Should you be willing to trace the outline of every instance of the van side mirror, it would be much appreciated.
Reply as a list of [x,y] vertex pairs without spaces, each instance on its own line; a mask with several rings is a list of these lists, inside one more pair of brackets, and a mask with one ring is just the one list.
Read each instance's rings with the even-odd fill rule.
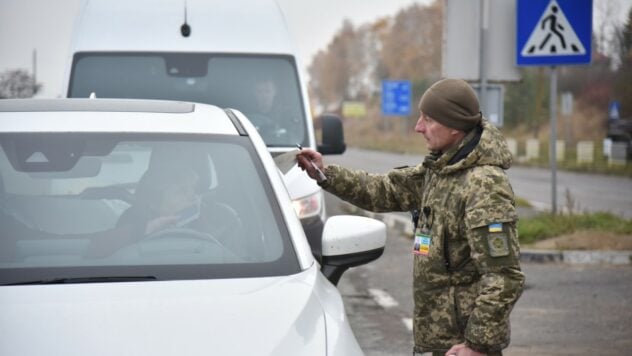
[[322,155],[331,154],[342,154],[346,149],[346,145],[344,141],[344,135],[342,121],[338,116],[331,114],[324,114],[317,119],[321,122],[322,132],[322,143],[318,145],[318,150]]

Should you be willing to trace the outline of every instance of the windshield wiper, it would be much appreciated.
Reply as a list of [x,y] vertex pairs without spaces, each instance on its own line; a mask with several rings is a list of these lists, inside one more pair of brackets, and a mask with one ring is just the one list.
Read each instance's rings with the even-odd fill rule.
[[158,279],[154,276],[100,276],[96,277],[69,277],[48,279],[10,283],[4,284],[5,285],[27,285],[50,284],[65,284],[88,283],[100,283],[123,282],[145,281],[156,280]]

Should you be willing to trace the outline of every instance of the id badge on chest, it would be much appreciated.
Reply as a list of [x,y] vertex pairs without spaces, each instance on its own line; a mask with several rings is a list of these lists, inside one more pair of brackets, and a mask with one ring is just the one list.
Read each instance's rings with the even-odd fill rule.
[[413,250],[413,254],[427,256],[429,255],[429,253],[431,242],[431,237],[429,233],[420,232],[416,232],[414,240]]
[[[430,248],[432,242],[431,233],[431,211],[430,207],[425,206],[422,210],[423,216],[420,215],[418,210],[413,210],[414,235],[413,254],[418,255],[425,256],[429,256]],[[422,218],[421,228],[418,229],[418,225],[420,216]]]

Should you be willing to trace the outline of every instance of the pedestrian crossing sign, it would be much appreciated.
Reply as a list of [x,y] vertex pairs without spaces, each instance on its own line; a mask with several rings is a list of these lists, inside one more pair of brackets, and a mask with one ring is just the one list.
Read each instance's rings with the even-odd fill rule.
[[592,0],[518,0],[517,9],[517,49],[517,65],[548,65],[581,64],[590,63],[591,57],[592,11]]

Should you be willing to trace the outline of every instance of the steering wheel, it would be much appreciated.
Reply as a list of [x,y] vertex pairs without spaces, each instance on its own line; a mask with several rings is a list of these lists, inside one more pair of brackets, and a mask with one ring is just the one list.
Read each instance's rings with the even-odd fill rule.
[[190,238],[199,240],[210,241],[223,248],[226,248],[222,243],[209,233],[199,231],[194,229],[183,227],[167,227],[169,228],[160,229],[151,233],[146,236],[140,241],[145,241],[169,237],[169,238],[181,236],[186,238]]
[[233,207],[225,203],[214,201],[209,203],[208,209],[210,210],[211,217],[210,217],[213,228],[213,235],[221,238],[229,234],[239,236],[242,232],[243,234],[244,224],[242,219]]

